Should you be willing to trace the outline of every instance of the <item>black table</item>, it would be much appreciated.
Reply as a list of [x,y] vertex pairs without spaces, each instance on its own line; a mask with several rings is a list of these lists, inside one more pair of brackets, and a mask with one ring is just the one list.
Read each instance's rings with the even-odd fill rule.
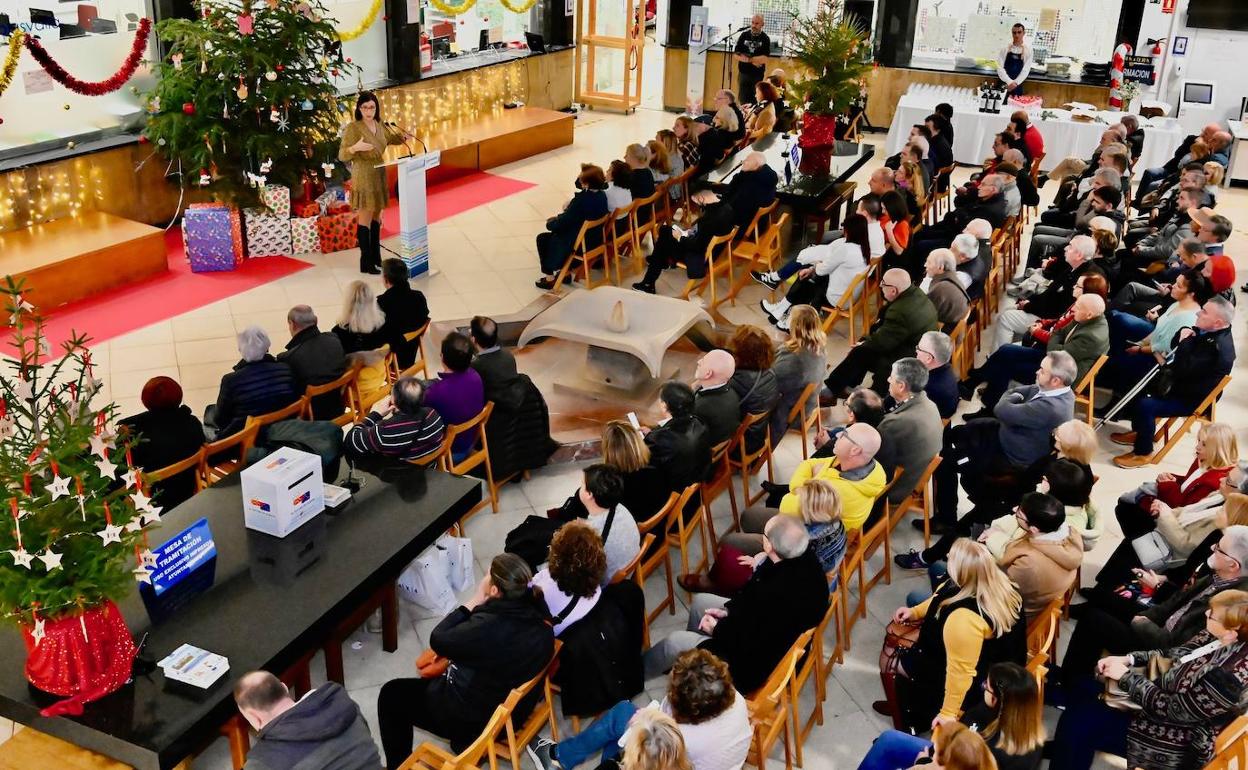
[[800,210],[813,210],[840,185],[854,175],[874,154],[874,144],[835,141],[829,173],[823,174],[805,174],[792,164],[792,181],[785,182],[785,160],[788,150],[798,142],[798,135],[772,133],[735,152],[706,176],[706,181],[713,186],[728,184],[739,170],[742,162],[751,152],[762,152],[768,164],[778,173],[777,192],[781,202]]
[[166,680],[159,667],[103,699],[89,704],[80,717],[43,718],[38,711],[56,699],[33,690],[24,678],[25,648],[19,631],[10,627],[0,631],[0,715],[144,770],[167,770],[214,739],[221,727],[236,713],[231,692],[236,679],[249,670],[266,669],[278,674],[318,649],[339,623],[400,574],[403,567],[431,544],[482,498],[480,481],[417,468],[399,470],[383,481],[369,475],[359,493],[335,512],[327,510],[282,540],[244,528],[239,476],[233,475],[163,515],[160,529],[153,532],[152,546],[165,542],[201,518],[208,518],[218,552],[211,584],[162,619],[152,621],[136,587],[119,605],[136,639],[149,632],[145,655],[158,662],[184,642],[227,656],[231,670],[207,691],[191,693]]

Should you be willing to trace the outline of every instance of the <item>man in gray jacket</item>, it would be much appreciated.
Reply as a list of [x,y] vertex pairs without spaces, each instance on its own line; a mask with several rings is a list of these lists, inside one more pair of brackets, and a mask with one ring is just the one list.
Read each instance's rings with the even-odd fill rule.
[[340,685],[330,682],[311,691],[298,701],[294,700],[286,686],[274,675],[265,671],[253,671],[242,675],[234,690],[234,698],[241,714],[258,733],[243,770],[379,770],[381,761],[367,724],[358,706]]
[[924,392],[929,376],[928,369],[917,357],[901,358],[894,363],[888,380],[889,392],[894,404],[877,427],[881,437],[881,447],[876,457],[890,477],[898,466],[903,469],[901,476],[889,491],[888,498],[891,503],[899,504],[914,490],[927,466],[941,450],[943,427],[941,418],[937,408]]

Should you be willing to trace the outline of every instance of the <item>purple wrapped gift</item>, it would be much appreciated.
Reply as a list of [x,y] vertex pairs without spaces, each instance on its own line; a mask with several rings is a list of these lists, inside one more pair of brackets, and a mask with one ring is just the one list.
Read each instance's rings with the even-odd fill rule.
[[226,206],[189,209],[185,211],[182,225],[186,253],[193,272],[229,271],[234,269],[236,264],[232,234],[231,212]]

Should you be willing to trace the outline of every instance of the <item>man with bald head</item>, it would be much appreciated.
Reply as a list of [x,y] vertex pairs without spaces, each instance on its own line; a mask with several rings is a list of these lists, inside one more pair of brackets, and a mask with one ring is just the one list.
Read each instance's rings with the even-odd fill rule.
[[734,58],[737,63],[739,85],[738,90],[739,101],[743,104],[754,104],[756,100],[755,87],[765,76],[767,58],[771,51],[771,43],[769,37],[764,30],[765,20],[761,14],[755,14],[751,19],[750,28],[739,37],[734,48]]
[[734,223],[739,227],[739,234],[744,232],[760,209],[770,205],[776,200],[777,194],[778,175],[774,169],[767,165],[765,157],[761,152],[752,152],[747,155],[738,171],[732,178],[721,198],[730,204],[735,215]]
[[869,371],[873,376],[872,388],[881,393],[887,390],[887,382],[893,362],[911,355],[924,332],[940,328],[935,306],[919,288],[913,285],[907,271],[894,267],[884,273],[880,285],[882,309],[866,336],[856,342],[847,355],[825,380],[826,392],[820,396],[823,402],[846,398],[853,387],[858,386]]
[[1110,340],[1105,301],[1100,295],[1081,294],[1072,305],[1072,321],[1051,334],[1044,349],[1014,344],[1005,345],[993,353],[983,366],[973,369],[964,383],[972,389],[982,382],[988,384],[981,397],[983,407],[980,412],[966,415],[965,419],[992,416],[994,408],[1012,381],[1024,383],[1033,381],[1044,355],[1063,350],[1073,358],[1076,368],[1074,381],[1076,385],[1101,356],[1108,353]]
[[[784,514],[800,516],[796,491],[811,478],[828,481],[836,488],[841,502],[841,520],[847,530],[859,529],[866,524],[876,500],[884,490],[888,480],[885,470],[875,458],[881,447],[881,436],[876,428],[856,421],[835,435],[832,458],[811,458],[799,464],[789,482],[788,491],[781,500],[778,511]],[[751,513],[747,510],[742,517],[744,528],[746,517]]]
[[741,410],[739,397],[728,384],[735,372],[735,360],[727,350],[714,349],[702,356],[697,362],[693,387],[695,392],[694,413],[707,426],[709,443],[712,447],[732,437],[741,423]]
[[903,260],[916,280],[921,276],[927,255],[935,248],[948,248],[956,235],[962,232],[969,222],[975,219],[986,219],[994,229],[1003,224],[1007,216],[1007,204],[1002,177],[996,174],[987,174],[980,179],[976,198],[952,209],[936,224],[925,228],[912,239]]
[[[1135,208],[1142,209],[1145,194],[1159,185],[1163,179],[1172,175],[1178,175],[1189,157],[1192,145],[1198,140],[1202,141],[1212,149],[1220,142],[1216,137],[1223,129],[1219,123],[1214,122],[1204,126],[1199,134],[1188,135],[1179,146],[1170,160],[1160,167],[1144,169],[1136,190]],[[1225,142],[1217,152],[1229,152],[1230,142]],[[1225,153],[1219,158],[1213,158],[1225,166],[1227,162]]]
[[376,770],[381,767],[381,760],[367,724],[358,707],[341,685],[331,682],[321,685],[296,701],[286,686],[274,675],[265,671],[253,671],[242,675],[234,689],[235,702],[242,716],[257,733],[244,765],[245,770],[319,770],[325,768],[340,770]]

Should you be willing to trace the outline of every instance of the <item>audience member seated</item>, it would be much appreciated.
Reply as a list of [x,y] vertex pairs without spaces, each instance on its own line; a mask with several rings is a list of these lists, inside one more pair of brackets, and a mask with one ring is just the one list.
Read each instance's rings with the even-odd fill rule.
[[[1156,365],[1163,363],[1173,349],[1176,336],[1181,329],[1192,326],[1201,306],[1214,295],[1208,281],[1197,269],[1189,269],[1175,278],[1173,283],[1155,289],[1139,284],[1127,285],[1118,295],[1128,300],[1127,308],[1150,294],[1158,301],[1141,318],[1127,310],[1113,310],[1109,313],[1110,343],[1109,359],[1104,369],[1106,383],[1121,391],[1128,389]],[[1184,242],[1200,246],[1196,241]]]
[[[767,523],[778,512],[769,508],[751,508],[742,518],[740,531],[725,534],[721,539],[715,561],[708,574],[688,574],[679,576],[679,585],[690,593],[714,593],[729,598],[748,581],[754,570],[754,557],[764,552],[763,533]],[[847,546],[847,534],[841,519],[840,497],[831,482],[820,479],[809,479],[797,489],[798,514],[806,526],[811,548],[815,553],[823,570],[833,585]]]
[[937,248],[948,248],[954,237],[963,231],[972,219],[986,219],[994,229],[1001,227],[1005,223],[1007,203],[1003,191],[1003,183],[1001,177],[995,174],[988,174],[980,181],[976,200],[959,207],[954,207],[937,223],[922,230],[912,241],[906,257],[906,263],[916,268],[924,263],[928,253]]
[[676,118],[673,124],[672,131],[677,137],[679,152],[686,169],[698,167],[700,158],[699,139],[702,133],[710,129],[708,125],[694,120],[688,116],[682,115]]
[[722,110],[727,110],[735,120],[735,124],[728,132],[729,144],[736,144],[744,137],[745,131],[746,117],[737,100],[737,94],[730,89],[719,89],[713,98],[711,112],[704,115],[700,118],[713,125],[716,118]]
[[363,366],[356,379],[362,405],[366,408],[385,393],[388,387],[386,361],[379,349],[388,343],[384,315],[380,309],[372,289],[362,281],[353,281],[348,286],[345,294],[343,308],[337,323],[332,330],[338,338],[349,360],[359,360]]
[[[983,259],[980,239],[968,232],[962,232],[954,238],[949,247],[953,254],[957,265],[958,278],[966,289],[968,297],[972,300],[980,299],[984,292],[984,284],[991,268],[991,243],[988,239],[988,263]],[[976,220],[986,224],[985,220]]]
[[1168,548],[1170,562],[1184,560],[1214,530],[1217,511],[1224,503],[1225,495],[1237,491],[1243,476],[1236,467],[1239,459],[1239,451],[1233,428],[1223,423],[1206,423],[1198,430],[1195,456],[1187,473],[1177,477],[1168,473],[1159,473],[1154,482],[1147,482],[1119,496],[1115,511],[1124,539],[1105,563],[1098,576],[1098,582],[1116,585],[1124,584],[1138,567],[1155,565],[1143,565],[1135,547],[1135,541],[1156,531]]
[[514,355],[499,344],[497,323],[491,318],[477,315],[470,320],[470,334],[475,352],[471,365],[480,377],[483,385],[486,400],[495,400],[494,395],[500,389],[507,386],[518,376],[518,372]]
[[[668,178],[681,176],[688,166],[683,148],[683,143],[672,129],[660,129],[656,134],[655,141],[664,148],[666,159],[669,165]],[[679,191],[674,189],[673,196],[679,195]]]
[[[1103,657],[1097,664],[1097,673],[1106,683],[1088,682],[1062,713],[1055,735],[1051,766],[1072,770],[1087,770],[1097,750],[1127,756],[1127,767],[1185,770],[1203,767],[1213,758],[1215,741],[1219,733],[1242,714],[1248,683],[1248,593],[1236,589],[1215,594],[1198,633],[1186,641],[1162,647],[1138,646],[1128,654]],[[1113,710],[1099,696],[1111,684],[1134,706],[1131,710]],[[1149,677],[1150,664],[1163,660],[1171,664],[1163,675]]]
[[[811,305],[798,305],[791,309],[786,317],[789,337],[777,348],[772,368],[779,393],[779,399],[772,413],[770,428],[773,447],[778,444],[789,427],[785,422],[802,393],[808,385],[820,383],[826,374],[827,360],[826,348],[827,336],[822,329],[818,312]],[[817,400],[803,408],[803,415],[808,414],[809,408],[817,408]]]
[[1014,514],[1022,535],[1010,541],[998,563],[1017,588],[1022,598],[1025,617],[1029,620],[1034,619],[1054,601],[1065,595],[1074,582],[1083,559],[1084,549],[1080,536],[1066,521],[1065,506],[1054,496],[1040,491],[1025,494]]
[[651,464],[651,452],[641,432],[625,420],[613,420],[608,422],[604,428],[601,442],[603,462],[612,467],[619,473],[623,482],[620,504],[625,507],[637,522],[650,520],[669,499],[670,491],[662,472]]
[[[428,382],[424,400],[425,405],[437,411],[447,426],[465,423],[480,414],[485,405],[483,382],[478,372],[472,368],[473,347],[470,339],[462,333],[452,332],[443,339],[441,346],[441,357],[443,368],[436,379]],[[458,461],[468,454],[476,441],[476,432],[468,431],[457,436],[451,450],[453,458]]]
[[[1194,144],[1199,141],[1212,148],[1217,141],[1216,136],[1223,131],[1220,123],[1210,123],[1203,127],[1199,135],[1189,135],[1179,146],[1170,160],[1160,167],[1148,168],[1143,171],[1138,185],[1135,207],[1138,209],[1143,207],[1143,197],[1166,177],[1179,174],[1182,168],[1189,162]],[[1226,166],[1225,155],[1222,155],[1222,165]],[[1228,142],[1224,147],[1230,147]]]
[[1141,395],[1129,407],[1132,411],[1132,431],[1111,434],[1111,439],[1117,443],[1132,446],[1132,451],[1114,458],[1115,465],[1126,468],[1137,467],[1147,464],[1152,453],[1157,418],[1189,415],[1213,390],[1225,375],[1229,375],[1236,359],[1230,325],[1234,317],[1234,306],[1221,297],[1214,297],[1204,304],[1198,313],[1193,327],[1184,328],[1177,333],[1171,360],[1158,371],[1159,385],[1153,385],[1151,391],[1162,395]]
[[[835,488],[841,503],[842,521],[848,530],[861,529],[868,520],[875,502],[890,479],[881,464],[875,458],[881,447],[881,436],[877,429],[868,424],[855,422],[836,432],[827,443],[831,446],[830,456],[810,458],[799,463],[786,487],[772,487],[771,491],[783,492],[776,504],[779,513],[795,516],[800,512],[796,492],[806,481],[813,478],[829,481]],[[742,514],[744,519],[755,508],[749,508]]]
[[[656,186],[653,174],[649,171],[650,153],[646,146],[638,143],[633,143],[628,145],[625,151],[624,159],[629,168],[628,183],[629,190],[634,200],[650,197],[654,194]],[[642,216],[641,221],[649,222],[648,216]]]
[[[984,684],[982,701],[968,708],[960,722],[980,732],[999,770],[1038,770],[1045,738],[1043,719],[1043,704],[1036,678],[1022,666],[1015,663],[1003,662],[990,666]],[[889,730],[876,739],[871,749],[860,764],[857,770],[897,770],[925,755],[934,745],[931,741],[899,730]],[[960,754],[955,758],[947,755],[939,765],[917,765],[926,770],[933,767],[984,770],[993,766],[977,750],[974,756]],[[939,731],[947,735],[946,727],[954,723],[945,723]]]
[[654,644],[644,655],[646,678],[650,679],[669,670],[682,653],[695,648],[707,650],[727,663],[734,683],[743,693],[754,693],[764,682],[800,634],[818,624],[828,608],[828,587],[826,577],[810,544],[806,529],[796,517],[777,515],[766,524],[763,559],[757,560],[753,575],[743,588],[730,599],[710,594],[695,594],[691,602],[687,630],[676,631]]
[[733,224],[738,226],[738,236],[745,236],[747,228],[760,210],[770,205],[776,200],[778,177],[774,169],[767,165],[765,156],[759,152],[750,152],[744,159],[739,170],[733,176],[721,198],[730,205],[735,216]]
[[[119,425],[128,429],[138,440],[131,445],[130,463],[149,472],[164,468],[192,456],[203,446],[205,439],[204,427],[187,406],[182,403],[183,390],[174,379],[164,376],[157,376],[148,380],[142,389],[140,399],[145,411],[120,420]],[[158,504],[167,510],[190,498],[196,493],[194,477],[196,471],[192,469],[152,484],[152,495]]]
[[769,414],[769,420],[759,422],[749,428],[744,435],[745,450],[752,453],[761,448],[769,433],[770,416],[777,408],[781,395],[777,378],[772,368],[775,358],[772,339],[760,328],[745,323],[737,326],[728,344],[734,359],[734,372],[728,383],[730,388],[738,396],[740,417],[743,421],[748,415]]
[[924,391],[942,419],[950,419],[956,412],[959,406],[958,381],[951,362],[955,351],[950,337],[943,332],[931,331],[924,334],[916,346],[915,357],[928,369],[928,378]]
[[894,623],[918,623],[921,627],[914,645],[902,653],[894,681],[895,691],[873,705],[877,712],[894,718],[896,724],[920,733],[935,724],[953,723],[981,698],[980,691],[989,669],[996,663],[1010,662],[1022,665],[1026,660],[1026,625],[1022,617],[1022,597],[984,545],[963,538],[953,544],[949,560],[949,577],[928,600],[913,608],[902,607],[893,614]]
[[997,348],[1012,342],[1026,332],[1040,320],[1060,317],[1073,303],[1075,285],[1081,276],[1089,272],[1102,272],[1094,260],[1096,245],[1094,238],[1084,235],[1075,235],[1066,246],[1062,260],[1055,259],[1047,269],[1046,276],[1050,281],[1046,288],[1037,294],[1017,300],[1014,308],[1002,311],[998,317],[993,349]]
[[[545,231],[537,235],[536,246],[543,277],[536,282],[537,288],[547,290],[554,288],[554,280],[571,254],[581,229],[586,222],[598,219],[609,213],[606,194],[607,184],[603,169],[591,164],[582,164],[581,172],[576,181],[577,191],[560,214],[547,220]],[[587,233],[587,248],[596,247],[601,241],[601,235]],[[570,272],[567,281],[572,281]]]
[[893,174],[893,178],[896,189],[903,196],[907,209],[910,213],[910,222],[912,231],[918,225],[922,224],[922,218],[928,198],[927,189],[923,167],[919,161],[907,158]]
[[1120,117],[1120,123],[1127,129],[1128,133],[1125,141],[1129,147],[1132,159],[1137,160],[1141,157],[1145,134],[1144,129],[1140,126],[1138,117],[1135,114],[1125,113]]
[[587,514],[586,521],[601,537],[606,557],[606,567],[603,579],[604,584],[632,560],[640,549],[640,537],[634,517],[621,503],[624,490],[624,479],[617,469],[604,463],[600,463],[586,467],[583,473],[583,482],[577,493],[579,500]]
[[744,123],[735,104],[730,107],[720,107],[715,113],[711,123],[711,128],[703,132],[698,140],[699,159],[694,176],[701,177],[713,170],[731,153],[736,143],[744,132]]
[[1010,174],[1015,182],[1019,196],[1019,202],[1021,206],[1038,207],[1040,202],[1039,193],[1029,173],[1030,163],[1026,161],[1020,151],[1012,149],[1007,151],[1003,156],[1004,163],[997,171]]
[[779,95],[774,86],[766,81],[760,81],[755,87],[756,104],[750,106],[749,113],[745,123],[745,135],[742,141],[747,144],[752,143],[767,136],[774,130],[777,120],[777,108],[779,101]]
[[645,443],[650,451],[650,465],[659,470],[666,482],[665,489],[669,492],[682,492],[687,486],[702,481],[709,469],[711,444],[707,426],[694,414],[695,394],[688,385],[678,382],[667,382],[660,388],[658,404],[660,419],[657,425],[645,433]]
[[[931,133],[926,124],[914,124],[911,126],[906,140],[908,144],[916,138],[922,138],[926,143],[931,137]],[[902,151],[885,159],[884,164],[884,168],[895,170],[899,168],[904,160],[905,150],[904,147]]]
[[[851,425],[857,423],[876,428],[887,412],[884,401],[876,392],[866,387],[860,387],[853,390],[845,402],[844,408],[845,424],[822,430],[813,438],[816,450],[812,456],[816,458],[828,458],[835,457],[836,438]],[[788,490],[787,486],[773,484],[764,480],[761,485],[773,495],[767,499],[777,505]]]
[[[870,248],[867,219],[858,213],[846,217],[843,228],[844,237],[825,244],[811,245],[801,250],[795,259],[775,273],[753,273],[755,280],[769,286],[773,275],[775,286],[795,273],[796,279],[783,298],[776,302],[760,299],[760,306],[767,318],[779,328],[787,332],[790,322],[789,315],[791,307],[818,303],[847,310],[838,304],[852,283],[870,267]],[[858,289],[860,295],[862,288],[861,283]]]
[[968,292],[958,277],[956,256],[949,248],[934,249],[926,259],[924,289],[936,310],[938,320],[946,332],[951,331],[967,314],[970,301]]
[[1036,225],[1032,231],[1032,239],[1028,253],[1027,264],[1029,268],[1039,267],[1044,261],[1063,249],[1075,234],[1090,234],[1093,218],[1106,217],[1112,221],[1116,237],[1122,233],[1123,215],[1116,207],[1121,200],[1121,194],[1115,187],[1103,182],[1098,173],[1093,187],[1075,212],[1069,225]]
[[284,408],[300,398],[302,394],[295,374],[286,362],[276,360],[269,352],[271,343],[266,331],[255,325],[246,328],[236,336],[241,359],[221,380],[216,402],[206,408],[204,420],[205,434],[212,440],[218,440],[233,434],[244,428],[248,416],[258,416]]
[[668,155],[668,151],[665,145],[656,139],[652,139],[644,144],[651,158],[648,166],[656,186],[672,177],[673,166]]
[[[929,155],[935,171],[954,165],[954,156],[952,148],[952,135],[950,122],[942,115],[935,113],[926,117],[924,122],[930,133],[928,138],[929,146]],[[934,186],[938,192],[944,192],[942,188],[934,182]],[[948,180],[936,180],[948,185]]]
[[904,197],[898,190],[892,189],[880,195],[880,201],[883,212],[880,222],[886,245],[886,261],[900,259],[910,242],[912,231],[911,220],[913,213],[908,207]]
[[1028,159],[1036,159],[1045,154],[1045,145],[1043,136],[1036,126],[1031,122],[1029,113],[1024,110],[1017,110],[1010,115],[1010,126],[1014,134],[1020,138],[1025,146],[1025,153]]
[[681,654],[672,666],[664,700],[656,707],[640,708],[629,701],[622,701],[582,731],[557,743],[541,738],[528,751],[538,770],[573,770],[601,751],[601,762],[608,763],[620,756],[622,738],[650,716],[647,712],[656,711],[671,717],[680,731],[688,757],[688,764],[648,762],[637,770],[699,770],[735,770],[744,764],[753,735],[745,696],[737,692],[726,664],[707,650],[695,649]]
[[409,268],[401,259],[389,258],[382,263],[382,278],[385,289],[377,298],[377,302],[385,317],[385,331],[401,370],[412,366],[418,356],[420,340],[408,341],[404,336],[422,328],[430,319],[428,305],[424,293],[409,286]]
[[606,557],[601,536],[590,524],[578,519],[563,524],[552,537],[547,564],[535,574],[530,584],[544,601],[549,614],[554,622],[554,633],[557,638],[566,629],[588,614],[598,602],[601,594],[601,586],[609,580],[606,570]]
[[266,671],[251,671],[241,676],[232,693],[239,712],[256,733],[246,757],[245,770],[317,770],[321,768],[338,768],[342,770],[375,770],[381,766],[381,760],[367,723],[358,706],[340,684],[331,681],[320,685],[297,700],[277,677]]
[[683,261],[688,279],[695,280],[706,277],[707,267],[706,250],[713,238],[727,235],[734,228],[737,215],[729,202],[721,199],[709,189],[692,194],[693,202],[703,207],[703,212],[691,228],[686,231],[673,224],[660,228],[653,253],[647,259],[647,269],[641,281],[633,284],[634,289],[652,294],[656,292],[656,283],[663,270]]
[[[963,483],[976,485],[986,476],[1021,472],[1047,454],[1049,435],[1057,426],[1073,417],[1074,393],[1070,390],[1077,371],[1075,362],[1068,352],[1058,351],[1047,355],[1042,359],[1033,384],[1019,386],[1008,391],[995,405],[993,418],[975,419],[949,430],[942,453],[943,460],[935,471],[935,508],[931,525],[934,531],[943,531],[952,526],[957,517],[957,486],[959,474],[963,474]],[[969,469],[974,474],[964,475]]]
[[735,373],[735,362],[730,352],[717,348],[705,354],[698,360],[695,370],[694,393],[694,413],[706,427],[709,441],[712,447],[732,438],[740,425],[742,411],[740,399],[736,390],[729,384]]
[[[346,368],[345,354],[340,340],[336,334],[320,331],[317,326],[318,320],[312,308],[306,305],[296,305],[287,313],[287,323],[291,338],[284,351],[278,354],[276,359],[289,365],[301,386],[321,385],[335,380],[342,376]],[[341,394],[333,392],[316,397],[312,403],[313,417],[318,420],[331,420],[343,415],[343,403]]]
[[367,416],[347,433],[344,442],[346,455],[358,464],[362,461],[371,463],[386,459],[402,461],[415,461],[438,451],[442,446],[445,435],[445,424],[438,412],[424,404],[425,386],[418,378],[404,376],[393,384],[390,395],[375,402]]
[[967,420],[979,417],[990,417],[997,403],[1012,382],[1026,382],[1032,379],[1044,356],[1063,350],[1075,360],[1076,372],[1072,384],[1078,384],[1099,358],[1109,350],[1109,329],[1104,313],[1104,299],[1096,294],[1080,294],[1072,305],[1071,322],[1062,326],[1049,335],[1044,348],[1032,347],[1012,343],[996,349],[982,366],[971,370],[958,388],[973,391],[981,383],[988,383],[981,396],[982,410],[964,416]]
[[1001,191],[1006,203],[1005,213],[1007,217],[1017,217],[1021,214],[1022,198],[1016,179],[1018,168],[1015,164],[1003,163],[997,168],[996,175],[1000,179]]
[[1006,130],[993,135],[991,147],[992,154],[983,162],[981,170],[971,174],[967,182],[953,190],[954,205],[964,205],[977,197],[978,182],[983,176],[995,173],[1002,162],[1004,153],[1010,148],[1011,134]]
[[634,199],[629,187],[632,175],[630,168],[625,161],[616,159],[610,162],[607,167],[606,174],[607,186],[605,190],[608,210],[614,213],[617,220],[625,219],[628,214],[628,208]]
[[831,372],[825,381],[825,387],[832,398],[843,398],[871,372],[873,389],[882,392],[893,362],[902,357],[910,355],[925,332],[939,328],[936,309],[929,298],[916,286],[911,285],[910,275],[904,269],[894,268],[885,272],[880,283],[881,298],[884,305],[866,336],[856,343],[842,361]]
[[[554,651],[554,636],[545,604],[529,586],[533,576],[528,566],[517,555],[505,553],[494,556],[489,570],[470,599],[450,613],[431,631],[428,648],[435,655],[450,661],[444,673],[433,677],[393,679],[382,686],[377,703],[378,724],[388,770],[396,770],[412,753],[412,727],[449,739],[452,753],[461,752],[477,739],[498,705],[503,702],[511,690],[536,676],[550,661]],[[526,718],[532,705],[523,702],[511,717],[519,723]]]
[[894,505],[900,504],[915,490],[929,463],[941,451],[943,426],[939,412],[925,392],[929,377],[928,368],[917,358],[903,358],[893,363],[888,382],[888,390],[891,406],[877,427],[881,440],[881,448],[876,458],[883,467],[887,478],[893,478],[894,471],[901,467],[902,472],[888,492],[888,501]]

